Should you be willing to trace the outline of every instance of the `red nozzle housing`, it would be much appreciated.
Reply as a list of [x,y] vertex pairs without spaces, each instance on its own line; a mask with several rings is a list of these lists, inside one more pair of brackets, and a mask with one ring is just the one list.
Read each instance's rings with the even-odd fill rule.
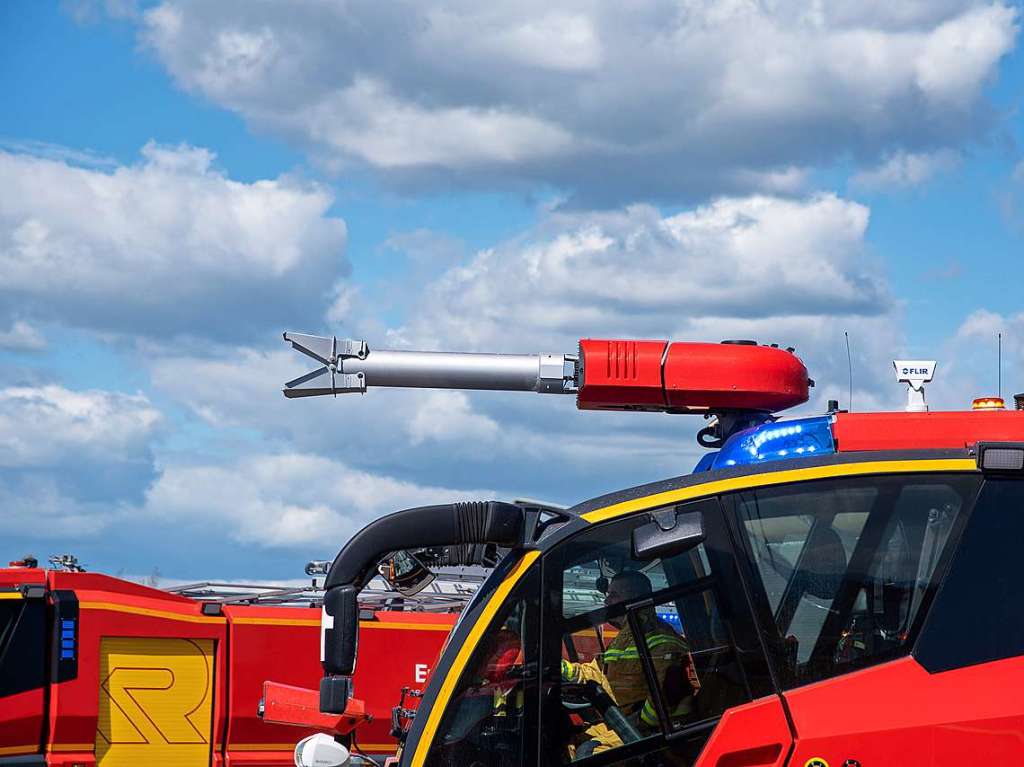
[[325,714],[320,711],[319,690],[302,688],[269,681],[264,681],[262,703],[260,718],[265,722],[275,724],[285,724],[314,729],[338,735],[346,735],[360,725],[372,719],[365,709],[365,704],[361,700],[350,698],[343,714]]
[[731,344],[583,339],[580,343],[580,363],[582,367],[577,403],[579,409],[638,410],[681,412],[734,411],[776,412],[807,402],[810,383],[805,365],[794,353],[779,348],[746,344]]

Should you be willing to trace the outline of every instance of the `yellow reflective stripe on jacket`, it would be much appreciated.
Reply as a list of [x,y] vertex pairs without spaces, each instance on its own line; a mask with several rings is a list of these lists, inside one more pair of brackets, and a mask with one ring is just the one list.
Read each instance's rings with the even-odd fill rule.
[[640,713],[640,718],[643,723],[649,726],[654,727],[658,725],[658,721],[656,711],[649,697],[644,703]]
[[[678,651],[685,654],[689,652],[688,646],[684,640],[677,636],[671,636],[661,633],[651,633],[644,638],[647,646],[650,650],[667,645],[674,645]],[[615,662],[621,660],[638,660],[640,655],[636,645],[632,644],[622,649],[609,649],[602,655],[605,662]]]

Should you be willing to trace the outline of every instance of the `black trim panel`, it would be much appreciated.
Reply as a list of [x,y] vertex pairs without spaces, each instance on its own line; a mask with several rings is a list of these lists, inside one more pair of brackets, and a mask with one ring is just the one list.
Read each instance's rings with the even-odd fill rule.
[[55,684],[75,679],[78,675],[78,657],[80,637],[79,624],[79,604],[75,592],[70,590],[56,590],[52,592],[53,606],[53,619],[50,664],[50,680]]
[[1024,540],[1024,479],[987,479],[966,527],[945,579],[940,587],[913,652],[914,657],[924,668],[933,673],[1024,655],[1024,612],[1020,608],[1020,575],[1021,547]]

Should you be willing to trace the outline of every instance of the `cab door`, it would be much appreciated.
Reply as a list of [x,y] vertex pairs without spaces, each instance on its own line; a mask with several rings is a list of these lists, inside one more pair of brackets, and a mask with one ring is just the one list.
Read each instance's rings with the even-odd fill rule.
[[[1022,763],[1024,753],[1019,737],[1024,707],[992,693],[999,689],[1016,689],[1024,680],[1024,630],[999,653],[945,665],[933,659],[955,645],[963,653],[968,643],[953,641],[952,626],[976,646],[1004,633],[1008,618],[1019,627],[1014,596],[1018,588],[1006,563],[1019,556],[1019,541],[1024,532],[1024,499],[975,505],[981,478],[976,472],[953,474],[912,473],[890,476],[855,476],[742,491],[725,498],[750,565],[747,574],[766,640],[775,650],[773,659],[796,734],[790,765],[900,765],[911,767]],[[967,601],[950,586],[937,590],[943,573],[976,585]],[[977,662],[1011,657],[986,676]],[[965,525],[969,525],[958,557],[953,556]],[[954,599],[959,605],[944,613],[941,603]],[[1002,596],[989,602],[983,598],[990,588]],[[995,614],[981,609],[985,603],[996,607]],[[929,630],[934,620],[948,622]]]
[[[550,765],[713,765],[717,767],[780,767],[791,749],[792,737],[737,567],[735,554],[718,498],[663,507],[590,527],[548,551],[543,560],[542,662],[540,764]],[[653,512],[663,525],[670,520],[703,523],[704,542],[688,550],[654,559],[637,558],[632,545],[633,530],[654,520]]]

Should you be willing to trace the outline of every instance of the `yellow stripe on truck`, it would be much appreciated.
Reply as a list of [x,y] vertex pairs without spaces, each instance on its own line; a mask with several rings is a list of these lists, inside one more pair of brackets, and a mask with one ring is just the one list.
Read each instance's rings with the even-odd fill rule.
[[0,747],[0,755],[14,755],[33,754],[37,752],[39,747],[38,743],[37,743]]
[[974,459],[924,459],[857,462],[762,473],[718,480],[654,494],[614,504],[583,514],[582,518],[591,523],[601,522],[634,512],[665,505],[732,491],[790,483],[846,476],[908,473],[977,471],[977,465]]
[[173,620],[195,623],[216,624],[225,624],[225,618],[190,614],[159,610],[122,603],[84,601],[79,604],[80,609],[91,610],[101,610]]

